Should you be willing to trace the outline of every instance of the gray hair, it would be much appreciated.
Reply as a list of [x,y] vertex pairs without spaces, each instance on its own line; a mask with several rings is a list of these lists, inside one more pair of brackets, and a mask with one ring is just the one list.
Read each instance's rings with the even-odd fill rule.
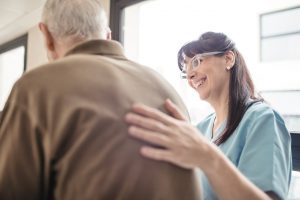
[[100,3],[100,0],[47,0],[44,7],[42,16],[42,20],[47,26],[49,30],[53,36],[59,39],[70,38],[79,40],[96,38],[101,39],[105,39],[108,31],[110,31],[108,27],[106,15],[104,10]]

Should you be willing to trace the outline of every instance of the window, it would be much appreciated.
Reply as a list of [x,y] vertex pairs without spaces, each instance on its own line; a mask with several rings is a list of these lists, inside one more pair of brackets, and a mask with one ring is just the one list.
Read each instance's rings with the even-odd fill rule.
[[[191,13],[196,13],[196,7],[202,5],[197,1],[189,1],[185,3],[180,1],[164,0],[142,1],[127,1],[111,1],[111,26],[113,35],[113,39],[117,39],[123,43],[125,53],[129,58],[152,68],[164,76],[174,87],[181,96],[188,108],[191,119],[194,124],[211,112],[209,104],[200,100],[198,96],[188,85],[186,81],[181,79],[179,69],[177,65],[177,52],[181,46],[187,42],[188,38],[193,39],[197,38],[201,30],[187,31],[185,29],[192,29],[196,28],[194,22],[189,19],[192,17],[197,17],[197,15],[193,16],[187,15],[178,15],[178,11],[183,7],[187,7],[183,10],[191,9]],[[170,9],[170,4],[172,4],[172,9]],[[120,13],[114,15],[115,12]],[[166,29],[166,24],[169,28]]]
[[260,15],[260,43],[261,47],[260,56],[262,71],[266,74],[272,72],[272,76],[261,76],[260,79],[265,81],[264,85],[269,85],[261,91],[262,96],[266,98],[283,116],[289,130],[292,131],[300,132],[300,111],[299,107],[300,97],[300,81],[299,76],[300,70],[299,66],[300,62],[300,25],[297,19],[300,19],[300,6],[267,13],[265,13]]
[[261,17],[261,61],[276,61],[298,59],[299,61],[300,49],[300,45],[299,47],[300,39],[300,25],[299,21],[300,17],[300,6],[295,8],[288,9],[262,14]]
[[0,46],[0,111],[2,110],[10,92],[14,83],[22,74],[25,71],[26,67],[26,55],[27,39],[27,35],[26,35],[7,43]]
[[[299,132],[300,118],[300,81],[299,77],[300,71],[300,26],[299,22],[300,16],[300,7],[296,7],[279,11],[261,14],[261,11],[293,4],[293,0],[280,0],[270,4],[269,0],[251,1],[228,0],[224,1],[213,0],[209,1],[189,0],[182,1],[176,0],[112,0],[110,20],[113,38],[123,43],[126,55],[131,59],[153,68],[161,74],[171,83],[181,96],[188,108],[192,123],[196,123],[212,111],[208,104],[200,100],[197,94],[181,79],[177,65],[177,52],[182,45],[189,41],[196,39],[202,33],[206,31],[213,31],[224,32],[236,42],[238,48],[244,56],[257,89],[266,100],[282,114],[289,130]],[[292,181],[288,200],[299,199],[300,195],[298,190],[300,183],[300,174],[298,170],[293,172]]]
[[280,113],[281,113],[285,121],[287,127],[290,132],[300,132],[300,108],[299,104],[300,100],[300,90],[276,90],[272,91],[265,91],[261,92],[261,95]]
[[[292,74],[299,74],[300,70],[299,66],[300,60],[300,25],[297,20],[300,19],[300,7],[296,7],[288,9],[262,14],[260,17],[260,41],[261,45],[260,58],[261,62],[266,63],[271,63],[264,66],[269,69],[269,73],[273,70],[273,75],[277,73],[279,78],[281,77],[286,80],[276,87],[271,90],[265,90],[261,92],[262,96],[270,102],[282,115],[286,123],[288,129],[292,132],[294,132],[292,136],[293,150],[293,158],[294,170],[292,174],[292,179],[289,194],[289,200],[300,199],[300,194],[298,189],[300,184],[300,175],[299,168],[294,168],[299,162],[299,146],[295,146],[296,141],[299,142],[300,124],[300,109],[299,105],[300,99],[300,77],[294,78]],[[266,77],[266,81],[271,80]]]

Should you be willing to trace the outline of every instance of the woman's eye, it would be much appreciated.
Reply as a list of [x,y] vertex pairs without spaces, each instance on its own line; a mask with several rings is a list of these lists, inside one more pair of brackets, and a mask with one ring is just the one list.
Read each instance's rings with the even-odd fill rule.
[[199,66],[201,64],[202,60],[200,59],[194,59],[192,62],[192,67],[195,68]]

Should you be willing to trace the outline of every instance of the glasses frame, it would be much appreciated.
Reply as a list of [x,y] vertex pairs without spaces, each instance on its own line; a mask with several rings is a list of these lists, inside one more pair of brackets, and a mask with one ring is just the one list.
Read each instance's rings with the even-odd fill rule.
[[[226,53],[222,51],[215,51],[213,52],[207,52],[199,54],[194,55],[191,59],[189,63],[193,64],[194,60],[197,59],[198,61],[198,63],[202,63],[198,60],[200,59],[208,56],[211,56]],[[184,67],[188,64],[185,64],[181,66],[183,66],[183,67],[181,71],[181,77],[182,79],[186,79],[187,77],[186,71],[187,71],[186,67]],[[198,67],[200,65],[198,64],[197,66],[192,66],[192,69],[194,69]]]

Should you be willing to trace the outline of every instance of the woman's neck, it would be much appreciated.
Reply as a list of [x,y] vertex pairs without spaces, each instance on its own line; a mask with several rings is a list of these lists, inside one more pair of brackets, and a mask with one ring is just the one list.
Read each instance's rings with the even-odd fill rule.
[[227,98],[223,97],[225,98],[220,98],[216,101],[215,102],[211,102],[211,104],[215,111],[216,115],[216,117],[214,121],[213,128],[213,133],[215,132],[226,119],[228,115],[228,96]]
[[213,133],[220,127],[222,123],[226,120],[228,112],[227,109],[228,111],[227,107],[229,106],[225,105],[227,106],[223,105],[225,106],[221,106],[217,109],[215,109],[216,111],[216,115],[213,126]]

